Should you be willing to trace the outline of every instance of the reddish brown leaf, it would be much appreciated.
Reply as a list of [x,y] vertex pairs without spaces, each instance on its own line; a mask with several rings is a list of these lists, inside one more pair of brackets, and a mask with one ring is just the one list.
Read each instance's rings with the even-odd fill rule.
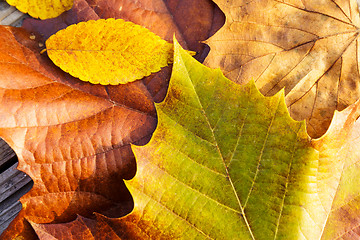
[[36,230],[36,232],[40,239],[46,239],[52,236],[58,239],[76,240],[81,239],[89,239],[87,240],[95,239],[93,233],[96,228],[97,223],[93,220],[79,216],[73,222],[61,224],[46,224],[42,225],[42,224],[31,223],[32,227]]
[[87,0],[90,6],[94,6],[95,12],[102,18],[108,18],[113,17],[128,20],[147,28],[167,41],[172,41],[174,32],[176,37],[184,48],[201,53],[204,49],[204,44],[200,42],[205,40],[221,27],[224,22],[224,16],[217,6],[212,1],[206,0],[160,0],[124,1],[113,0],[109,1],[99,0]]
[[0,92],[2,104],[0,106],[0,135],[15,151],[19,159],[19,169],[27,173],[35,181],[32,190],[21,198],[23,209],[20,215],[1,238],[7,240],[11,236],[27,234],[27,225],[23,226],[24,218],[36,223],[63,222],[74,220],[78,213],[86,217],[92,217],[93,212],[98,212],[110,217],[119,217],[130,211],[132,207],[131,198],[122,180],[133,177],[135,170],[134,156],[130,148],[130,143],[144,143],[150,136],[156,125],[155,111],[151,97],[142,83],[138,81],[131,84],[107,88],[88,84],[75,84],[76,80],[53,65],[45,55],[40,55],[37,39],[22,29],[0,26]]

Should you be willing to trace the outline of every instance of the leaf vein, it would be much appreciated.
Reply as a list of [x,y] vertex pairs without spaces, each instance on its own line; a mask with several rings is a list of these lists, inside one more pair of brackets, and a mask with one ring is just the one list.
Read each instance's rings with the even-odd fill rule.
[[172,146],[166,142],[164,140],[164,142],[167,146],[171,148],[185,157],[194,163],[214,173],[221,176],[226,178],[227,176],[208,167],[196,161],[189,156],[185,153],[179,149],[176,148]]
[[262,146],[262,147],[258,161],[258,163],[253,181],[252,182],[252,186],[251,184],[250,190],[246,198],[244,205],[244,210],[246,207],[247,203],[254,188],[255,183],[257,179],[258,174],[260,170],[259,168],[260,166],[260,162],[261,162],[265,147],[267,143],[268,138],[270,130],[274,121],[276,117],[276,114],[280,106],[280,97],[278,100],[278,104],[275,112],[274,113],[268,128],[267,134],[266,134],[264,142]]
[[[292,165],[293,163],[296,146],[296,144],[294,144],[288,169],[288,172],[286,178],[284,194],[282,200],[280,208],[279,218],[278,216],[276,228],[274,236],[274,240],[276,239],[279,228],[280,222],[282,215],[285,203],[285,199],[287,194],[288,189],[288,185],[291,171],[292,169]],[[301,126],[300,125],[298,131],[299,132],[301,128]]]
[[300,10],[303,11],[310,13],[313,13],[322,15],[330,18],[341,22],[348,25],[354,26],[350,21],[350,23],[337,18],[333,16],[330,16],[330,15],[318,12],[309,10],[307,9],[303,9],[295,6],[288,3],[277,0],[273,0],[281,4],[283,4]]
[[208,119],[202,103],[197,92],[193,81],[189,74],[189,71],[185,72],[187,73],[188,78],[192,85],[193,89],[194,92],[197,99],[203,115],[205,118],[216,144],[216,147],[224,165],[224,167],[228,176],[229,182],[231,185],[233,191],[238,203],[241,210],[241,215],[242,215],[248,229],[250,236],[251,234],[252,239],[256,239],[255,238],[252,231],[246,216],[239,197],[234,185],[231,177],[228,170],[224,157],[223,157],[219,147],[216,139],[215,134],[211,125],[209,119]]

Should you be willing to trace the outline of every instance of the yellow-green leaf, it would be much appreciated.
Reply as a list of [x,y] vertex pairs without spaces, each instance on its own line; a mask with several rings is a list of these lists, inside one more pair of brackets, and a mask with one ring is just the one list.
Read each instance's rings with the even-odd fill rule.
[[304,122],[297,122],[290,118],[285,103],[283,90],[272,97],[265,97],[259,93],[253,81],[245,85],[237,85],[225,78],[219,70],[211,70],[198,63],[175,44],[174,66],[167,97],[164,102],[156,105],[158,116],[158,126],[148,144],[142,147],[132,146],[137,159],[137,173],[134,179],[125,182],[134,198],[135,207],[133,212],[122,221],[137,222],[137,228],[129,226],[127,231],[140,232],[139,228],[150,237],[155,236],[166,239],[246,239],[253,240],[284,239],[289,240],[312,239],[356,239],[360,221],[359,149],[360,121],[355,122],[360,114],[359,102],[340,113],[336,113],[329,130],[321,139],[312,139],[307,135]]
[[110,84],[115,85],[128,83],[142,78],[160,70],[163,67],[167,66],[171,61],[173,53],[173,44],[167,42],[145,28],[136,24],[119,19],[101,19],[96,21],[92,20],[87,22],[82,22],[76,25],[72,25],[50,37],[46,42],[46,46],[49,57],[53,62],[63,70],[84,81],[88,81],[95,84],[99,83],[105,85]]
[[50,18],[54,18],[58,16],[62,13],[72,8],[73,4],[73,0],[26,0],[28,1],[22,0],[6,0],[10,5],[14,6],[20,11],[28,14],[35,18],[46,19]]
[[[156,226],[164,226],[158,231],[163,231],[184,239],[276,239],[285,236],[289,239],[297,239],[303,229],[308,240],[320,235],[320,230],[311,225],[313,215],[323,216],[323,208],[313,208],[313,204],[322,205],[316,198],[316,189],[313,184],[318,164],[318,154],[310,145],[304,122],[298,122],[291,119],[285,105],[283,92],[271,97],[262,96],[252,82],[244,86],[237,85],[225,78],[219,70],[211,70],[195,61],[179,47],[176,47],[173,73],[170,83],[168,94],[164,102],[156,105],[159,120],[158,126],[149,144],[143,147],[133,147],[138,163],[138,172],[134,179],[126,183],[134,198],[135,205],[147,220]],[[309,211],[311,215],[306,215],[303,211]]]

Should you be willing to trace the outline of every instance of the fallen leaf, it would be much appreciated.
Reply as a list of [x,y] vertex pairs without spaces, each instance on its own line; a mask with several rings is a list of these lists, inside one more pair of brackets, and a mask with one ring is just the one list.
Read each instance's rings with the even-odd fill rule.
[[23,29],[0,26],[0,86],[1,103],[0,108],[0,135],[17,154],[19,161],[18,169],[28,174],[34,182],[33,188],[21,198],[23,209],[0,239],[12,239],[16,236],[22,236],[27,240],[29,230],[25,219],[36,223],[65,222],[75,219],[78,213],[86,217],[92,217],[95,211],[111,217],[121,217],[132,209],[131,197],[123,183],[123,179],[130,179],[135,173],[136,168],[133,154],[129,143],[145,143],[155,129],[156,119],[152,98],[141,83],[133,83],[113,88],[96,88],[92,85],[70,85],[72,77],[60,70],[45,56],[41,55],[35,38]]
[[[31,19],[25,19],[23,26],[29,31],[41,34],[45,40],[53,34],[69,25],[77,23],[81,21],[96,20],[100,18],[120,18],[145,27],[165,40],[171,42],[174,34],[175,34],[181,45],[188,49],[198,53],[195,57],[202,62],[208,53],[208,48],[202,42],[216,32],[223,25],[225,16],[211,0],[153,0],[149,1],[145,0],[135,1],[137,2],[127,0],[123,1],[110,0],[74,0],[74,7],[57,18],[42,21]],[[171,73],[171,67],[165,67],[159,73],[151,75],[142,80],[153,97],[154,101],[159,102],[164,99]]]
[[226,16],[226,25],[207,41],[212,50],[206,60],[206,65],[213,67],[220,67],[231,80],[243,84],[253,77],[257,86],[263,94],[267,96],[272,95],[285,87],[286,103],[293,118],[297,120],[306,119],[308,132],[313,137],[318,137],[324,134],[330,123],[335,110],[342,110],[356,101],[360,96],[360,83],[358,49],[360,24],[358,6],[356,0],[340,0],[336,1],[326,0],[296,1],[288,0],[280,1],[274,0],[235,1],[215,0]]
[[96,21],[92,20],[72,25],[58,32],[50,37],[46,42],[47,53],[50,59],[63,70],[78,78],[83,81],[88,81],[94,84],[111,85],[125,84],[142,78],[160,70],[172,61],[173,51],[173,45],[167,42],[143,27],[120,19],[116,20],[111,18],[106,20],[102,19]]
[[32,0],[28,1],[18,0],[6,0],[10,5],[14,6],[20,11],[26,13],[35,18],[46,19],[53,18],[58,16],[65,11],[70,10],[73,5],[73,0],[51,0],[50,2],[47,0]]
[[291,120],[285,104],[283,91],[271,97],[262,96],[252,82],[245,85],[238,85],[225,78],[219,70],[211,70],[197,62],[175,43],[174,69],[167,96],[164,102],[156,105],[159,122],[150,142],[144,146],[131,146],[136,156],[138,169],[135,178],[125,182],[134,199],[134,211],[123,218],[113,219],[97,214],[96,221],[91,222],[81,217],[68,224],[31,224],[39,236],[51,236],[57,239],[75,239],[69,230],[78,228],[77,236],[87,233],[90,239],[183,239],[358,239],[360,192],[358,181],[360,172],[358,149],[360,132],[360,101],[341,112],[337,112],[327,133],[321,139],[311,139],[306,132],[305,123]]

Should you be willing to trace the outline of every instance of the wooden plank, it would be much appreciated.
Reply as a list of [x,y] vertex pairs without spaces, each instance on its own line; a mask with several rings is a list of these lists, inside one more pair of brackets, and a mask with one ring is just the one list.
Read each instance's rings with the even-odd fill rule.
[[19,11],[14,7],[7,4],[5,1],[1,0],[0,1],[0,24],[3,25],[9,25],[17,27],[20,27],[24,18],[28,17],[28,15],[23,13]]
[[16,8],[14,7],[9,6],[6,2],[0,2],[0,21],[1,21],[15,11],[16,11]]
[[18,201],[20,197],[30,190],[33,184],[29,176],[22,172],[16,169],[17,163],[15,163],[8,169],[1,174],[0,175],[0,235],[4,231],[11,222],[18,214],[22,207],[21,203]]
[[1,24],[5,25],[18,26],[22,24],[20,23],[26,15],[23,13],[16,10],[6,17],[1,21]]
[[10,218],[12,215],[9,216],[9,213],[12,213],[8,211],[12,208],[13,208],[16,203],[20,205],[19,198],[22,196],[32,188],[33,184],[32,180],[31,182],[30,182],[21,188],[14,194],[10,196],[2,202],[1,201],[0,208],[0,223],[6,221],[6,218]]
[[10,196],[2,202],[0,204],[0,234],[5,230],[14,218],[15,218],[22,208],[22,206],[19,200],[19,198],[29,191],[32,187],[34,182],[30,181],[29,183],[22,187],[15,193]]
[[0,170],[4,166],[10,161],[13,163],[17,162],[16,161],[16,156],[14,151],[9,147],[5,141],[0,138]]
[[14,194],[10,196],[2,202],[1,201],[0,208],[0,216],[4,214],[2,213],[5,213],[7,209],[11,207],[15,202],[18,202],[19,198],[22,196],[32,188],[33,184],[32,180],[31,182],[30,182],[21,188]]
[[17,164],[15,164],[8,169],[0,175],[0,203],[1,203],[6,199],[17,192],[20,189],[30,182],[31,182],[31,179],[24,173],[16,169]]
[[22,209],[22,204],[18,201],[16,201],[10,206],[6,209],[6,211],[0,213],[0,233],[1,233],[6,229],[13,219],[17,216],[18,212]]

